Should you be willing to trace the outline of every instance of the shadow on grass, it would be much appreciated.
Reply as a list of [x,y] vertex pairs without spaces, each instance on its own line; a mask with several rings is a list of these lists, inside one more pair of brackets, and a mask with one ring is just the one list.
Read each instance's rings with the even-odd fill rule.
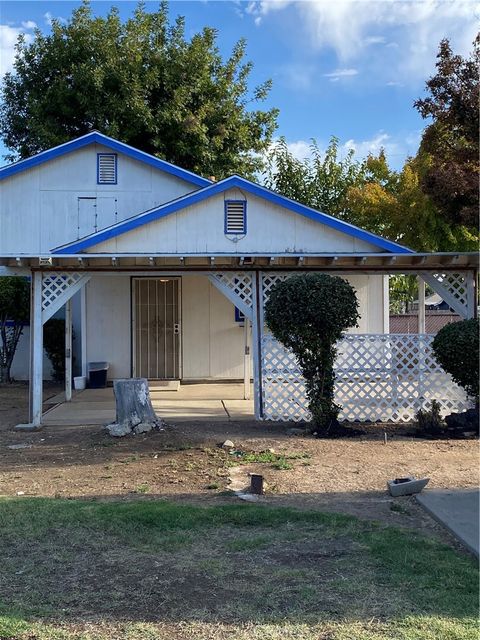
[[0,564],[3,576],[0,585],[0,616],[29,620],[49,620],[57,624],[72,624],[86,620],[120,622],[215,622],[229,624],[263,624],[276,623],[315,624],[321,621],[362,622],[401,619],[410,616],[442,618],[473,625],[477,615],[477,575],[474,560],[413,531],[401,530],[345,515],[241,504],[201,507],[150,500],[130,502],[27,498],[0,500]]

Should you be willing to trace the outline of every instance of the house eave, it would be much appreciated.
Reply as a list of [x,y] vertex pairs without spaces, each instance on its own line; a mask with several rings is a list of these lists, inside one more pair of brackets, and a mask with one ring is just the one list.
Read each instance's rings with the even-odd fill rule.
[[220,253],[214,254],[119,254],[78,254],[6,255],[0,256],[0,267],[16,270],[81,270],[110,272],[153,271],[199,271],[269,269],[267,270],[368,272],[379,273],[418,273],[424,271],[439,273],[443,270],[452,271],[479,270],[479,256],[477,252],[403,253],[305,253],[251,254],[247,256]]

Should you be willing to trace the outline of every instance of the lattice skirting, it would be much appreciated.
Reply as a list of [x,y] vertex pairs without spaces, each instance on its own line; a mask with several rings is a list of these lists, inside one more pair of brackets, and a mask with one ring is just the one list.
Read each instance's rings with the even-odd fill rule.
[[[336,375],[335,400],[342,408],[340,419],[354,421],[410,422],[419,408],[427,408],[434,399],[440,403],[443,415],[468,408],[470,404],[463,390],[454,383],[435,361],[431,347],[433,336],[408,334],[359,334],[345,336],[338,345],[338,354],[335,367]],[[262,382],[264,419],[280,421],[300,421],[309,419],[304,382],[295,357],[267,333],[262,339]]]

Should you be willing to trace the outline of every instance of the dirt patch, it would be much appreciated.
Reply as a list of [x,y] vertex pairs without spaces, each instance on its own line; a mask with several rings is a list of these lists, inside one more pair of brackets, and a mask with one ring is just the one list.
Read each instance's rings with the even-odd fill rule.
[[[288,460],[291,469],[280,470],[267,463],[253,463],[242,466],[244,485],[249,485],[248,472],[260,473],[265,477],[268,493],[261,501],[281,505],[344,512],[366,518],[421,528],[435,532],[439,529],[411,498],[393,501],[386,492],[386,480],[410,474],[431,477],[429,488],[465,488],[478,486],[478,445],[476,441],[423,440],[407,436],[405,429],[388,426],[388,444],[384,444],[384,427],[368,426],[366,435],[355,439],[319,440],[310,437],[288,436],[285,430],[292,425],[249,422],[194,422],[168,426],[166,431],[114,440],[98,427],[46,427],[38,432],[24,433],[12,431],[13,424],[26,419],[28,400],[27,387],[18,386],[0,387],[0,495],[25,495],[69,497],[95,497],[103,499],[138,499],[165,498],[207,504],[228,500],[230,468],[236,464],[235,459],[217,445],[228,439],[233,440],[236,449],[250,451],[273,449],[275,453],[294,457]],[[58,389],[48,388],[45,396],[52,396]],[[28,446],[12,449],[7,447],[20,444]]]
[[270,551],[269,556],[274,562],[278,562],[283,566],[293,567],[298,569],[311,567],[312,563],[319,567],[324,571],[331,559],[349,556],[353,556],[355,551],[359,552],[359,545],[355,545],[351,539],[337,537],[335,540],[321,539],[321,550],[318,549],[318,542],[314,544],[310,543],[304,544],[300,547],[294,547],[286,549]]
[[[28,423],[29,392],[28,383],[19,382],[10,384],[0,384],[0,430],[11,428],[18,424],[24,423]],[[44,402],[64,390],[56,383],[44,381],[43,398]],[[44,410],[48,409],[45,405]]]

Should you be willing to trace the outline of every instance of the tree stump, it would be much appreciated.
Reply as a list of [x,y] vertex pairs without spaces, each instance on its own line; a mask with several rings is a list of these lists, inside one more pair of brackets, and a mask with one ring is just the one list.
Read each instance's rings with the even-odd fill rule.
[[113,386],[116,403],[116,421],[110,424],[105,427],[109,434],[116,437],[147,432],[153,429],[161,429],[164,423],[156,416],[151,403],[147,379],[141,378],[134,378],[132,379],[122,379],[114,380]]

